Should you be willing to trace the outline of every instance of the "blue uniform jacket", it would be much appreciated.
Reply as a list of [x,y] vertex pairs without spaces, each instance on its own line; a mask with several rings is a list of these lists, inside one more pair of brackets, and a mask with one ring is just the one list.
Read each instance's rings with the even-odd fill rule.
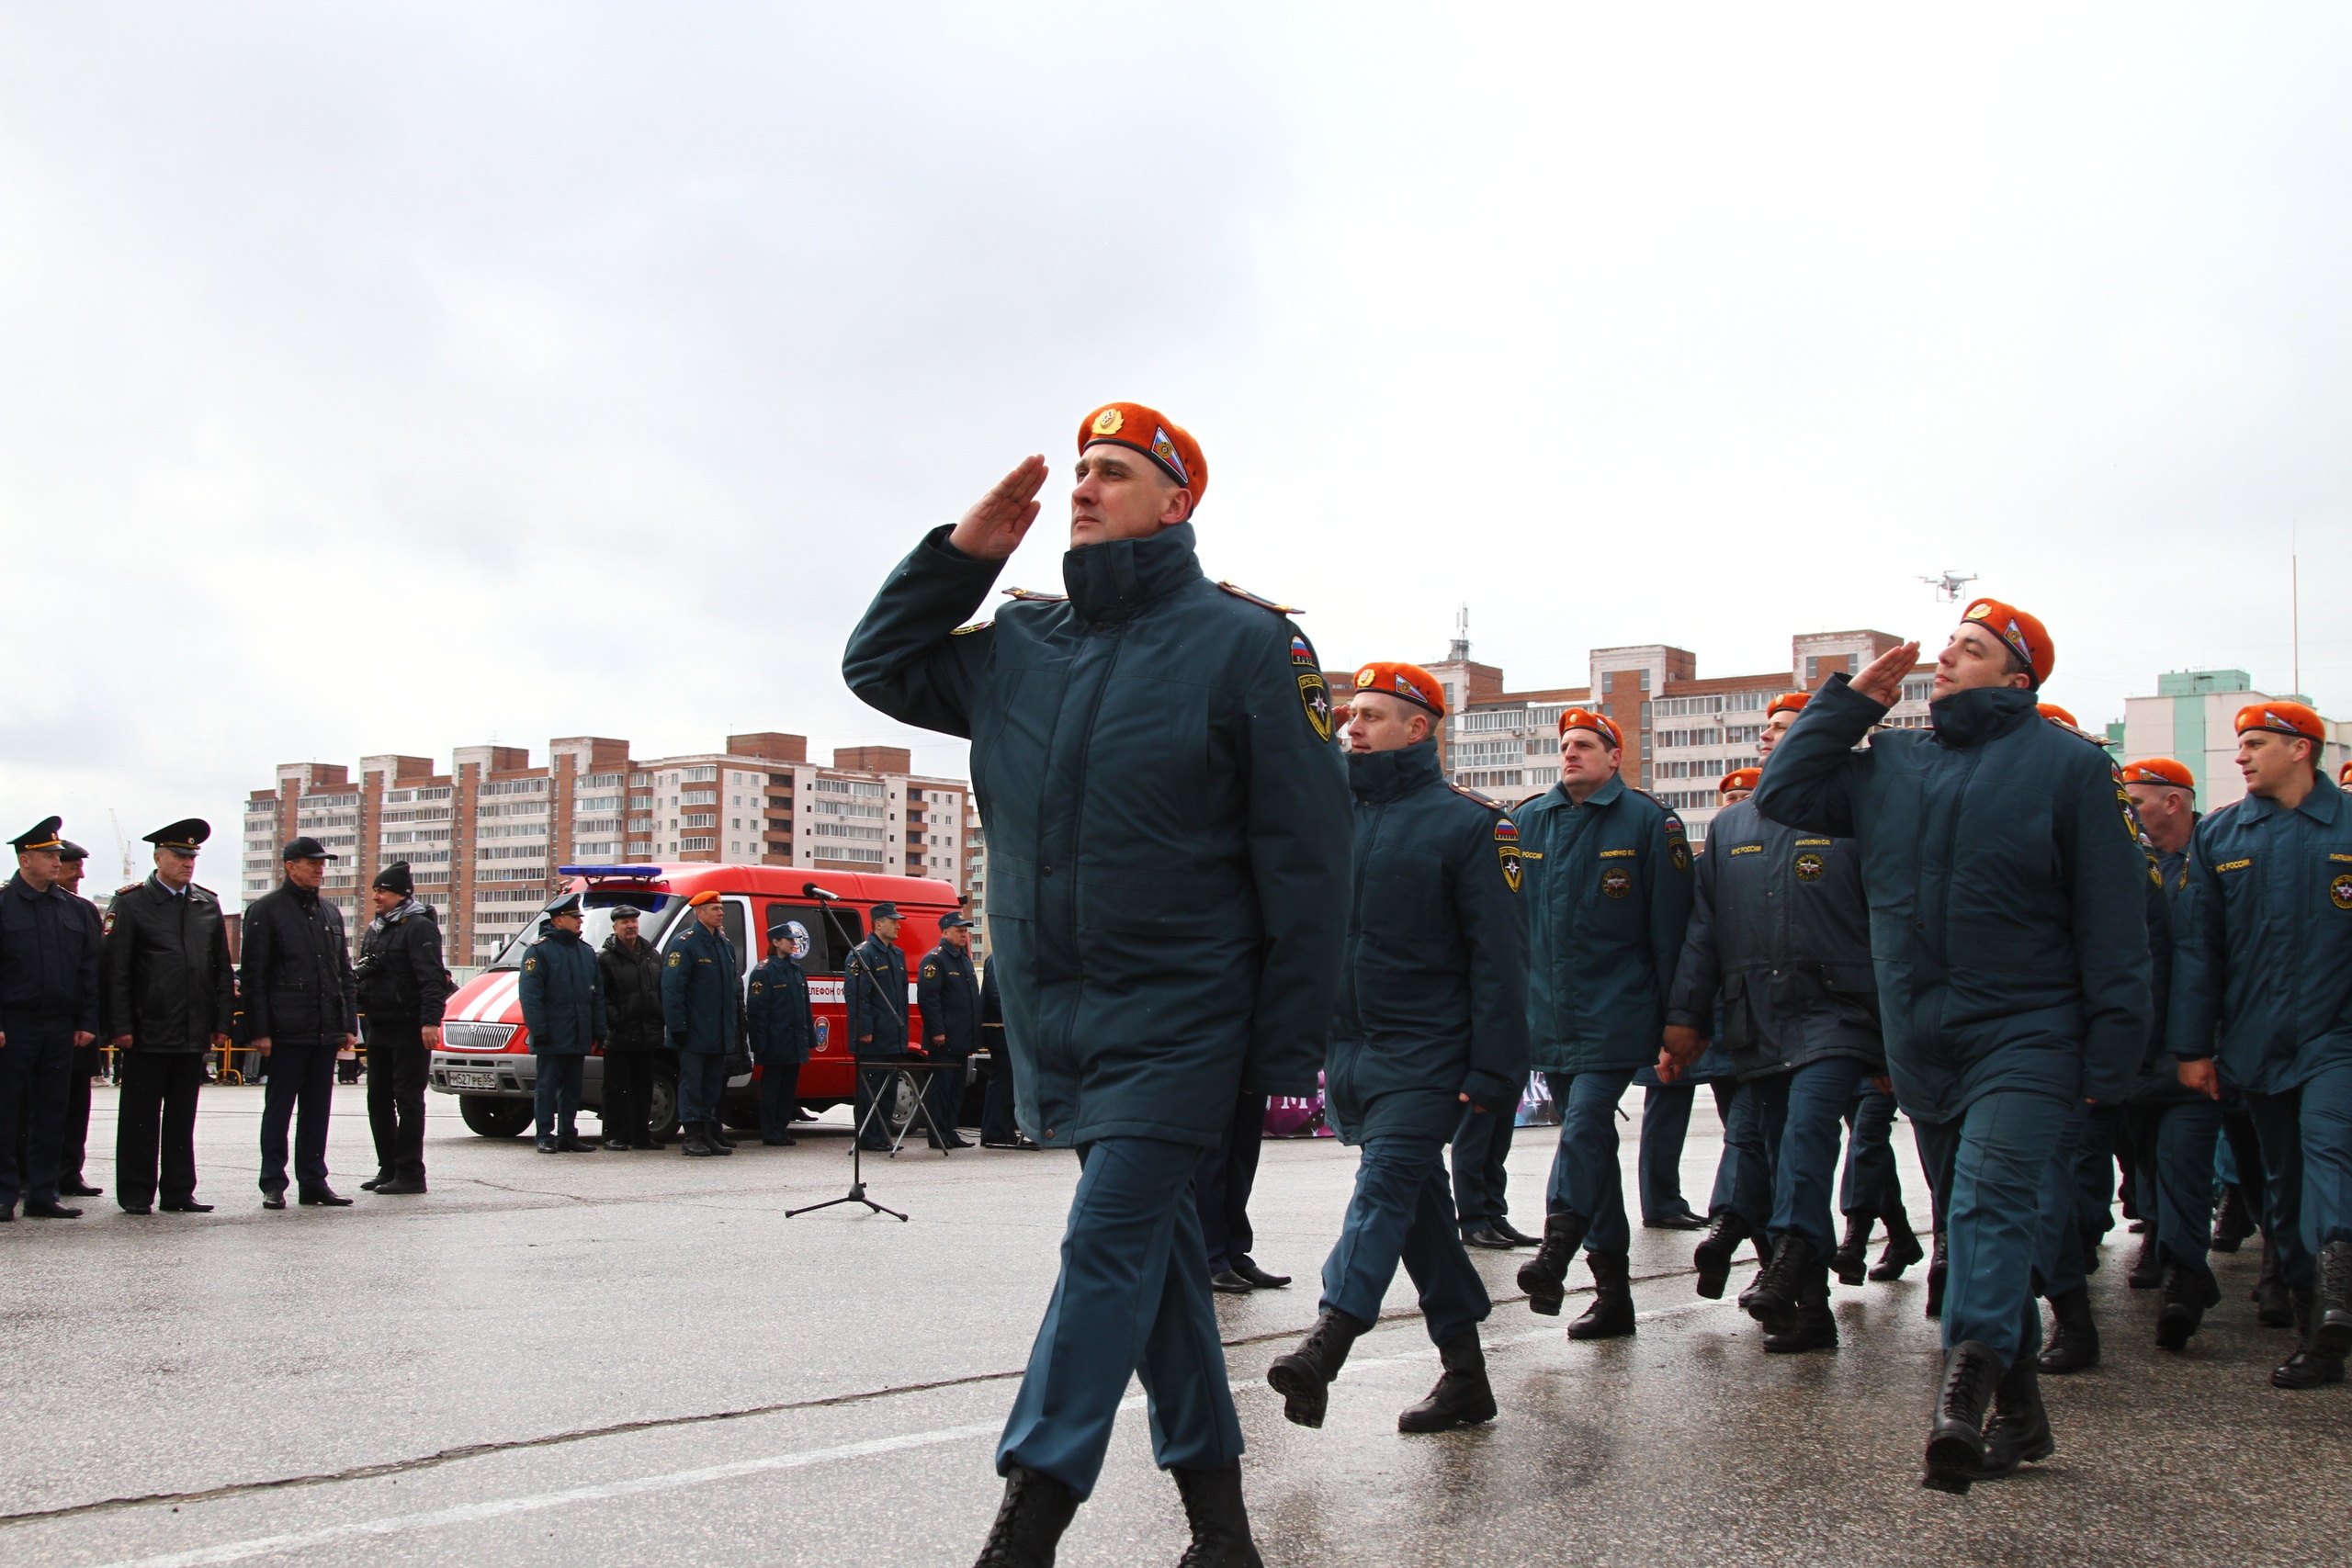
[[1352,874],[1342,982],[1327,1054],[1327,1101],[1341,1138],[1351,1145],[1377,1135],[1411,1134],[1447,1142],[1462,1122],[1462,1092],[1493,1114],[1510,1114],[1529,1073],[1526,1018],[1527,922],[1517,829],[1500,807],[1457,792],[1443,780],[1433,740],[1399,750],[1347,755],[1354,803]]
[[742,1042],[741,984],[735,950],[723,932],[707,930],[690,911],[678,922],[684,930],[666,944],[663,963],[662,1013],[674,1049],[710,1055],[732,1055]]
[[932,1054],[956,1058],[967,1057],[980,1048],[981,999],[979,980],[971,954],[942,942],[922,959],[916,983],[923,1047]]
[[750,1048],[754,1060],[763,1065],[795,1065],[808,1062],[815,1045],[815,1025],[805,971],[795,957],[771,957],[752,971],[745,1007]]
[[1577,807],[1560,785],[1513,810],[1525,864],[1532,961],[1529,994],[1532,1066],[1550,1072],[1639,1069],[1657,1059],[1669,991],[1692,905],[1691,855],[1680,818],[1645,793],[1614,777]]
[[606,1028],[602,976],[595,951],[578,935],[558,927],[526,952],[516,993],[534,1055],[586,1055],[605,1039]]
[[2168,1033],[2170,1000],[2177,940],[2177,908],[2187,880],[2188,854],[2185,851],[2155,857],[2156,884],[2149,892],[2153,1004],[2149,1037],[2139,1075],[2126,1098],[2135,1103],[2164,1103],[2202,1099],[2203,1095],[2180,1084],[2177,1073],[2178,1059],[2169,1048]]
[[2115,767],[2099,746],[2039,717],[2032,692],[2008,688],[1959,691],[1932,705],[1933,730],[1887,729],[1854,750],[1887,709],[1859,694],[1841,673],[1824,684],[1769,759],[1753,804],[1767,819],[1856,842],[1860,853],[1888,1066],[1902,1109],[1927,1121],[1950,1122],[1987,1091],[2024,1090],[2109,1102],[2122,1099],[2142,1062],[2152,1008],[2147,893],[2154,873]]
[[[18,874],[0,887],[0,1019],[48,1023],[73,1032],[97,1034],[100,1021],[99,931],[76,906],[75,898],[55,885],[37,892]],[[1,1135],[17,1136],[13,1127]]]
[[1744,1078],[1784,1072],[1829,1057],[1851,1055],[1883,1071],[1883,1053],[1860,864],[1852,841],[1788,828],[1761,817],[1751,797],[1718,812],[1697,865],[1694,906],[1668,1010],[1668,1022],[1709,1033]]
[[1022,1128],[1039,1143],[1062,1146],[1106,1136],[1146,1136],[1210,1147],[1222,1140],[1239,1093],[1314,1093],[1339,979],[1349,863],[1347,782],[1332,737],[1329,694],[1312,647],[1280,609],[1206,581],[1197,564],[1191,525],[1068,551],[1062,568],[1069,598],[1019,597],[990,625],[966,628],[1001,568],[960,555],[938,529],[897,568],[852,638],[842,666],[849,686],[872,705],[908,723],[971,739],[974,785],[988,825],[991,970],[1000,973]]
[[2323,773],[2301,805],[2290,811],[2266,798],[2250,796],[2209,813],[2197,826],[2190,844],[2185,887],[2179,896],[2169,1044],[2181,1058],[2217,1057],[2223,1080],[2241,1091],[2268,1095],[2293,1089],[2322,1071],[2352,1061],[2352,814],[2340,789]]
[[870,1055],[904,1055],[910,1046],[907,961],[902,950],[870,934],[852,953],[843,971],[846,1023],[853,1054]]

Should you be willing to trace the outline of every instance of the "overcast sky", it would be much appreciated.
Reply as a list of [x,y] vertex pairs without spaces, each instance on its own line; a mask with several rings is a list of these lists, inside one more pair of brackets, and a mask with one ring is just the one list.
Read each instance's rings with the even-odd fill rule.
[[130,836],[192,811],[222,829],[277,762],[508,742],[588,732],[632,739],[639,757],[714,746],[729,728],[805,731],[815,746],[911,741],[921,767],[960,773],[963,749],[872,716],[840,683],[843,637],[890,563],[1030,451],[1056,465],[1046,516],[1002,581],[1056,588],[1076,421],[1113,398],[1153,402],[1195,432],[1213,472],[1199,533],[1208,571],[1296,604],[1327,664],[1441,655],[1457,603],[1470,604],[1475,652],[1521,686],[1581,683],[1589,646],[1668,640],[1713,675],[1784,668],[1792,632],[1869,626],[1939,642],[1953,615],[1916,578],[1949,566],[2044,616],[2060,649],[2051,695],[2097,727],[2167,668],[2242,666],[2273,692],[2291,685],[2288,557],[2301,541],[2303,684],[2332,715],[2351,715],[2352,25],[2342,7],[2081,6],[1439,6],[116,5],[9,2],[0,12],[0,491],[11,589],[0,696],[0,832],[57,811],[112,876],[114,809]]

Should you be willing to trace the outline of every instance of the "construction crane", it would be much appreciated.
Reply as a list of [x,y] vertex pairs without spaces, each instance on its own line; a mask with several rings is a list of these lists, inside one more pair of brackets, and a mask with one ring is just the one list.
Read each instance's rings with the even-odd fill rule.
[[120,859],[122,886],[137,880],[130,843],[122,829],[118,814],[113,807],[109,807],[109,816]]
[[1962,574],[1948,569],[1934,576],[1924,576],[1917,579],[1935,590],[1938,597],[1944,602],[1956,603],[1961,596],[1962,589],[1978,580],[1974,574]]

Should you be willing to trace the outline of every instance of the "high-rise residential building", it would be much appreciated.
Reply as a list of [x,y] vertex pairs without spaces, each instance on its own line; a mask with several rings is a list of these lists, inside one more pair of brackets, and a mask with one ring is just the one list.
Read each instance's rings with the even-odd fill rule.
[[344,764],[281,764],[275,787],[249,795],[243,823],[242,893],[248,901],[277,885],[281,845],[307,834],[335,854],[323,893],[342,910],[355,942],[366,919],[366,891],[383,864],[409,862],[420,897],[441,911],[446,953],[454,968],[482,964],[551,896],[560,864],[704,862],[767,864],[940,878],[972,897],[975,919],[981,913],[978,820],[967,781],[914,773],[907,749],[871,746],[836,750],[831,764],[809,762],[804,736],[765,732],[729,736],[721,752],[635,760],[626,740],[584,736],[551,740],[547,763],[534,768],[526,748],[494,745],[457,748],[446,773],[427,758],[394,755],[362,757],[356,780]]
[[[2202,812],[2243,799],[2245,788],[2236,762],[2235,715],[2243,707],[2267,700],[2292,700],[2309,705],[2309,698],[2261,692],[2254,687],[2249,672],[2238,670],[2170,671],[2159,675],[2155,695],[2127,697],[2119,761],[2165,755],[2184,763],[2197,782],[2197,807]],[[2326,720],[2328,739],[2321,748],[2321,769],[2333,779],[2352,754],[2352,723]]]

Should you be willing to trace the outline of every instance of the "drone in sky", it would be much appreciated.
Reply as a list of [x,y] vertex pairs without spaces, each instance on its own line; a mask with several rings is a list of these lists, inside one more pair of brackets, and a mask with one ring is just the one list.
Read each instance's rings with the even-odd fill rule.
[[1974,574],[1962,574],[1948,569],[1935,576],[1923,576],[1917,580],[1932,587],[1940,600],[1955,604],[1961,596],[1962,588],[1977,580]]

